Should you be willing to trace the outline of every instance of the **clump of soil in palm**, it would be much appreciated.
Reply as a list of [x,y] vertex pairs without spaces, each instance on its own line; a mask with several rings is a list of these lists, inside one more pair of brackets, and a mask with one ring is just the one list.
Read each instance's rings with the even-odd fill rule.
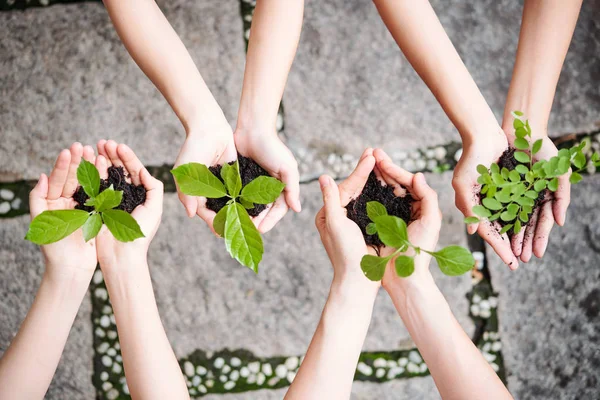
[[377,234],[371,235],[367,234],[366,230],[366,226],[373,221],[368,218],[366,207],[367,203],[371,201],[377,201],[384,205],[389,214],[401,218],[408,224],[411,220],[412,206],[413,198],[407,190],[405,196],[399,197],[394,194],[394,187],[382,184],[377,178],[374,172],[371,172],[366,184],[361,193],[358,197],[350,201],[346,208],[348,218],[355,222],[362,231],[366,244],[376,247],[379,247],[383,245]]

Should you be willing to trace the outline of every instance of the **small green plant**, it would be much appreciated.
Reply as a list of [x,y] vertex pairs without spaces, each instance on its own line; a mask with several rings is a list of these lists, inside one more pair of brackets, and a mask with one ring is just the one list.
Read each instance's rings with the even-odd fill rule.
[[437,251],[430,251],[411,244],[408,238],[407,226],[404,220],[398,217],[389,215],[384,205],[376,201],[367,202],[367,215],[372,222],[367,225],[366,230],[369,235],[377,234],[379,238],[386,246],[396,249],[393,253],[385,257],[366,255],[361,259],[361,267],[367,278],[373,281],[378,281],[383,278],[388,262],[395,257],[395,271],[401,277],[409,277],[414,271],[414,256],[404,255],[398,255],[412,248],[417,256],[422,252],[430,254],[435,258],[441,271],[448,276],[457,276],[468,272],[474,267],[475,261],[470,251],[460,246],[452,245]]
[[83,231],[83,235],[86,242],[97,236],[104,223],[116,239],[123,242],[129,242],[144,236],[137,222],[129,213],[114,208],[119,206],[122,200],[123,192],[114,190],[112,186],[100,192],[100,177],[98,171],[92,163],[83,160],[77,170],[77,179],[89,198],[84,205],[95,208],[90,212],[76,209],[44,211],[33,219],[26,234],[25,239],[40,245],[46,245],[63,239],[81,227]]
[[[523,113],[519,111],[513,111],[513,124],[516,138],[514,142],[515,149],[514,158],[518,163],[512,171],[505,167],[501,168],[495,162],[489,167],[478,165],[477,170],[479,174],[477,181],[481,185],[482,204],[474,206],[472,210],[478,217],[468,217],[464,219],[466,224],[479,222],[480,218],[490,221],[500,220],[503,224],[500,234],[508,232],[512,229],[514,234],[518,234],[528,222],[536,204],[536,200],[542,197],[545,190],[555,192],[558,188],[558,178],[568,172],[572,168],[570,183],[575,184],[583,180],[580,172],[586,168],[588,161],[583,151],[586,145],[585,141],[568,149],[561,149],[557,155],[547,160],[539,160],[534,163],[532,157],[541,150],[544,141],[540,138],[531,144],[531,128],[528,120],[523,120]],[[590,160],[596,167],[600,167],[600,157],[599,153],[594,153]]]
[[184,164],[171,171],[180,189],[184,194],[192,196],[201,196],[209,198],[216,198],[229,197],[228,203],[215,216],[213,224],[215,232],[225,239],[226,248],[230,255],[240,263],[258,273],[258,267],[264,252],[263,244],[261,236],[248,214],[247,209],[252,209],[255,204],[269,204],[275,201],[284,189],[285,184],[275,178],[261,175],[243,187],[237,160],[234,164],[223,164],[220,173],[223,182],[209,170],[206,165],[195,163]]

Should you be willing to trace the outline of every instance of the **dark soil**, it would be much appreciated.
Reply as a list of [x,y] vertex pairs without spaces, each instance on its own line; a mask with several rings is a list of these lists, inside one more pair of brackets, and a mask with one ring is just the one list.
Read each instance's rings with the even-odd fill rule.
[[387,210],[389,215],[397,216],[402,219],[408,224],[411,219],[413,198],[407,190],[405,197],[397,197],[394,193],[394,188],[391,186],[383,185],[377,178],[374,172],[371,172],[364,188],[359,196],[351,201],[346,207],[348,218],[355,222],[360,228],[363,234],[366,244],[376,247],[382,246],[383,244],[377,235],[368,235],[366,232],[366,227],[371,221],[368,216],[366,210],[366,204],[371,201],[377,201],[383,204]]
[[[241,178],[243,187],[259,176],[270,176],[268,172],[251,159],[238,154],[238,160]],[[207,208],[216,212],[220,211],[226,204],[230,197],[222,197],[214,199],[208,198],[206,204]],[[253,208],[246,210],[251,217],[257,217],[262,211],[266,209],[267,205],[261,204],[254,204]],[[223,181],[220,174],[222,166],[218,165],[216,166],[209,167],[209,170],[222,181]],[[235,164],[232,161],[230,165]]]
[[[131,183],[127,182],[123,167],[116,167],[112,166],[108,168],[108,179],[102,179],[100,185],[100,192],[101,192],[113,185],[113,189],[119,191],[123,191],[123,197],[121,202],[117,209],[123,210],[130,213],[139,205],[144,203],[146,198],[146,189],[141,185],[137,186]],[[84,210],[89,212],[93,211],[94,207],[89,207],[84,205],[89,198],[81,186],[80,186],[73,196],[74,200],[77,202],[76,209]]]

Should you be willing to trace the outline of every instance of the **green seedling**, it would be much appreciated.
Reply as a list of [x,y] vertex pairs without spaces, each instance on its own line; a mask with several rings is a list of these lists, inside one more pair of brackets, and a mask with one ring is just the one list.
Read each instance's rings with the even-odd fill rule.
[[247,209],[251,209],[257,204],[269,204],[275,201],[280,195],[286,185],[275,178],[266,176],[259,176],[243,187],[237,160],[234,164],[223,164],[220,174],[223,181],[213,174],[206,165],[195,163],[184,164],[171,171],[181,191],[186,195],[213,198],[229,197],[228,203],[215,216],[213,226],[216,233],[225,239],[226,248],[230,255],[240,263],[258,273],[258,267],[264,252],[263,242],[260,234],[248,214]]
[[123,192],[114,190],[112,186],[100,192],[100,177],[98,171],[92,163],[83,160],[77,170],[77,180],[89,197],[85,205],[95,208],[91,212],[75,209],[44,211],[33,219],[26,234],[25,239],[40,245],[45,245],[59,241],[81,228],[86,242],[96,237],[104,223],[117,240],[124,242],[129,242],[144,236],[137,222],[129,213],[114,208],[119,206],[122,200]]
[[403,277],[409,277],[414,271],[414,255],[400,255],[411,248],[416,256],[423,252],[429,254],[435,258],[440,269],[447,276],[458,276],[468,272],[474,267],[475,261],[470,251],[462,247],[454,245],[448,246],[438,251],[430,251],[411,244],[408,238],[407,225],[403,219],[388,214],[384,205],[376,201],[367,202],[367,215],[372,222],[367,225],[366,230],[369,235],[377,234],[380,240],[388,247],[396,249],[393,253],[385,257],[366,255],[361,259],[361,267],[367,278],[373,281],[379,281],[383,278],[388,262],[395,257],[395,269],[398,276]]
[[479,217],[472,216],[465,218],[465,223],[477,223],[482,219],[490,221],[501,220],[503,225],[500,234],[508,232],[512,229],[514,234],[518,234],[528,222],[536,204],[536,200],[544,195],[541,193],[547,190],[554,192],[558,189],[558,178],[572,170],[570,181],[574,185],[582,180],[581,172],[591,163],[600,168],[600,155],[596,152],[587,160],[584,151],[587,145],[585,140],[569,149],[561,149],[557,155],[547,160],[541,160],[534,162],[532,157],[542,149],[543,139],[532,142],[531,128],[528,121],[523,119],[523,113],[519,111],[513,111],[513,125],[516,137],[514,144],[516,149],[514,157],[518,163],[514,169],[500,168],[496,162],[487,167],[481,164],[476,167],[479,174],[477,181],[481,186],[482,204],[474,206],[471,211]]

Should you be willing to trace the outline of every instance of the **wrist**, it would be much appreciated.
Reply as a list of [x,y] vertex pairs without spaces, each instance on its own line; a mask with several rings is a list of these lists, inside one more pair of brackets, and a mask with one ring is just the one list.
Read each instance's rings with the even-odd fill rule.
[[382,282],[382,287],[391,295],[398,293],[402,293],[404,297],[408,297],[422,293],[425,293],[436,287],[435,281],[428,267],[423,268],[419,266],[415,266],[415,271],[409,277],[403,278],[396,275],[395,271],[391,274],[386,274]]
[[262,136],[277,135],[277,111],[273,114],[254,110],[246,110],[241,106],[239,111],[235,133],[239,134],[257,136]]
[[76,294],[82,291],[87,291],[94,272],[94,268],[89,269],[79,268],[67,268],[63,265],[57,265],[47,264],[41,281],[44,282],[49,286],[56,289],[60,292],[66,294]]
[[501,142],[506,142],[505,131],[494,120],[494,124],[481,125],[469,127],[460,132],[460,135],[463,143],[463,147],[466,147],[479,144],[480,143],[488,146],[492,143]]
[[210,111],[207,110],[195,112],[191,118],[182,121],[186,132],[186,137],[198,137],[203,138],[209,136],[231,134],[231,127],[228,122],[221,109],[217,107],[217,109]]
[[120,277],[127,277],[131,272],[136,273],[140,270],[147,269],[147,256],[145,252],[143,254],[139,252],[133,252],[126,254],[113,254],[109,257],[101,257],[99,260],[100,267],[104,275]]
[[347,274],[343,276],[335,274],[332,283],[330,291],[330,295],[344,302],[355,302],[366,303],[366,304],[374,302],[380,286],[380,282],[370,281],[361,271],[360,275],[356,274],[351,276]]

